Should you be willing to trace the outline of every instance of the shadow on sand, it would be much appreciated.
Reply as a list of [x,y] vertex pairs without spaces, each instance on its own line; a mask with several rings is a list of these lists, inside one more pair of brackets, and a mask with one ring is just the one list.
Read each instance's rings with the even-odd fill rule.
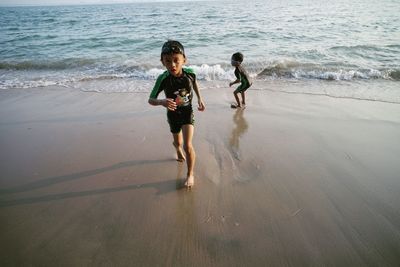
[[[28,204],[73,198],[77,197],[92,196],[101,194],[118,192],[148,188],[153,188],[157,189],[157,195],[165,194],[182,188],[182,171],[181,164],[178,164],[177,178],[175,179],[165,181],[153,182],[142,184],[133,184],[124,186],[83,191],[52,194],[42,196],[0,201],[0,207],[5,207],[19,205]],[[144,160],[123,162],[106,167],[67,175],[46,178],[39,181],[7,189],[0,190],[0,194],[4,195],[24,192],[46,187],[60,183],[74,180],[122,168],[130,167],[138,165],[154,164],[174,161],[171,159],[165,159],[163,160]]]

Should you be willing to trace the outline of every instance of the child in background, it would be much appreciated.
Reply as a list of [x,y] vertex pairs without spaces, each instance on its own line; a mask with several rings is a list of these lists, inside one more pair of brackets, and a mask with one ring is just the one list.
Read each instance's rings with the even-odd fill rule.
[[[198,100],[198,111],[204,111],[205,107],[198,88],[195,74],[191,69],[182,67],[186,62],[186,58],[183,45],[177,41],[170,40],[164,43],[161,53],[161,61],[167,70],[157,78],[156,83],[151,92],[148,103],[155,106],[161,105],[167,108],[167,115],[168,121],[173,138],[173,144],[177,153],[177,160],[182,162],[187,160],[187,175],[184,186],[189,189],[194,185],[194,178],[195,152],[192,144],[192,140],[194,132],[194,121],[192,103],[193,91],[196,95]],[[166,99],[156,99],[161,91],[164,91]],[[185,153],[185,155],[182,150],[182,146]]]
[[[230,108],[234,108],[245,107],[245,92],[252,84],[246,71],[241,65],[243,61],[243,54],[239,52],[232,54],[231,61],[231,65],[235,67],[235,72],[234,72],[237,79],[234,81],[229,83],[230,88],[233,84],[240,83],[240,84],[234,92],[234,96],[236,100],[237,104],[232,104]],[[243,100],[240,102],[238,94],[240,93]]]

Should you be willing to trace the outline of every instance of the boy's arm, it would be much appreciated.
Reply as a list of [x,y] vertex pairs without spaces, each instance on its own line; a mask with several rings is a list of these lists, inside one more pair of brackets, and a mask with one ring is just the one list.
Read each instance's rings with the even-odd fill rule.
[[174,100],[170,98],[161,99],[157,99],[158,95],[160,91],[161,85],[162,80],[165,78],[165,72],[164,74],[159,76],[153,89],[148,100],[148,103],[151,105],[156,106],[161,105],[172,111],[174,111],[175,110],[177,106]]
[[230,88],[233,84],[239,83],[241,82],[241,78],[240,71],[238,67],[235,67],[235,69],[234,73],[236,77],[236,80],[232,82],[229,83]]
[[169,98],[161,99],[149,98],[148,103],[151,105],[156,106],[161,105],[170,110],[173,111],[177,108],[177,106],[174,100],[174,99]]
[[151,105],[156,106],[161,105],[168,109],[169,110],[173,111],[176,110],[177,106],[174,100],[175,99],[167,98],[163,99],[159,99],[149,98],[148,103]]
[[237,79],[234,81],[229,83],[229,86],[233,86],[231,85],[242,82],[238,79]]
[[198,109],[199,111],[203,111],[205,110],[205,106],[201,96],[200,93],[198,86],[197,80],[195,80],[193,84],[193,90],[194,90],[196,95],[198,99]]

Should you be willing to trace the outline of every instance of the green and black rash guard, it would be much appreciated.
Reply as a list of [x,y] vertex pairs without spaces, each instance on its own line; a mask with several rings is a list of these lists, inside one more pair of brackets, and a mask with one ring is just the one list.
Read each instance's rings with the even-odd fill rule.
[[251,82],[247,73],[243,67],[241,66],[237,66],[234,73],[236,77],[241,83],[242,86],[245,87],[250,87],[251,83]]
[[193,85],[196,79],[196,76],[192,69],[187,68],[183,68],[183,73],[181,77],[176,77],[172,75],[167,71],[166,71],[158,77],[149,98],[156,99],[161,91],[164,91],[166,98],[170,98],[174,99],[177,105],[177,111],[181,110],[192,109],[191,101],[193,96]]

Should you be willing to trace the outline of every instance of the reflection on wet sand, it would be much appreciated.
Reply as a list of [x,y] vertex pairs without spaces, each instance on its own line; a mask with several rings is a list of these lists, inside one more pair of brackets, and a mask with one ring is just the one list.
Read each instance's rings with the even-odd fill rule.
[[247,132],[248,128],[248,124],[246,120],[243,115],[244,113],[244,109],[239,108],[238,110],[237,108],[233,117],[234,127],[232,130],[231,139],[230,137],[229,145],[232,152],[233,157],[238,160],[240,160],[239,147],[239,141],[243,134]]

